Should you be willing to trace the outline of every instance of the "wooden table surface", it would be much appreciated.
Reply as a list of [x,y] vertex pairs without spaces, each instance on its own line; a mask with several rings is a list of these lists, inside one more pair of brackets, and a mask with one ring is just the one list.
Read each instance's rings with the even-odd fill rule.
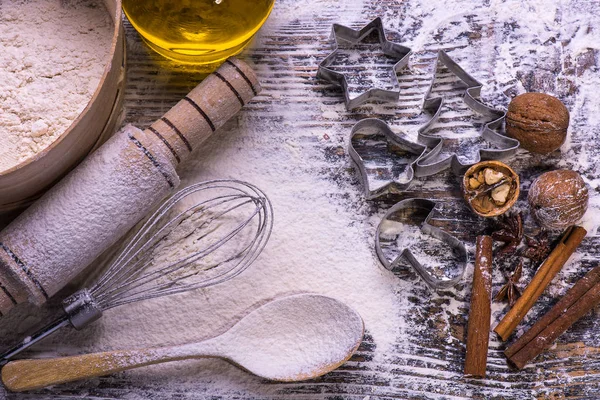
[[[509,40],[496,20],[485,12],[490,2],[463,1],[465,13],[447,16],[445,24],[464,23],[464,34],[448,39],[441,29],[428,27],[427,22],[433,8],[419,8],[420,15],[410,17],[411,25],[403,24],[406,14],[417,12],[412,1],[391,1],[372,2],[323,0],[306,2],[306,11],[298,0],[277,0],[278,4],[264,29],[242,56],[255,65],[264,90],[243,112],[258,124],[262,117],[285,119],[293,109],[297,116],[285,131],[270,131],[267,145],[290,135],[298,137],[302,146],[314,145],[310,131],[327,132],[329,139],[322,151],[329,168],[307,168],[307,173],[321,174],[333,182],[348,179],[348,190],[363,190],[346,152],[350,128],[364,117],[379,117],[413,137],[415,130],[425,119],[418,112],[432,75],[431,66],[437,50],[446,49],[462,65],[486,84],[482,97],[493,106],[505,107],[511,94],[521,91],[544,91],[558,94],[571,109],[579,100],[579,79],[588,71],[598,71],[598,52],[592,49],[569,56],[563,51],[558,33],[552,42],[539,43],[539,50],[547,53],[538,65],[515,62],[512,85],[502,85],[494,79],[494,67],[499,45]],[[183,391],[153,383],[132,383],[122,375],[101,378],[92,384],[63,385],[26,394],[5,394],[10,399],[130,398],[135,399],[263,398],[268,399],[440,399],[461,398],[496,399],[600,399],[600,335],[595,334],[600,327],[596,311],[574,325],[554,347],[520,373],[509,368],[502,353],[505,345],[491,335],[487,380],[466,379],[462,376],[471,274],[470,270],[456,289],[432,293],[410,268],[398,268],[397,277],[414,283],[409,293],[397,293],[408,299],[410,306],[402,312],[409,325],[401,342],[381,361],[373,362],[374,343],[368,334],[359,350],[347,364],[320,379],[296,384],[263,383],[262,394],[238,392],[233,395],[216,395],[207,390]],[[377,16],[382,16],[391,38],[400,42],[403,34],[414,39],[416,31],[430,29],[431,41],[416,44],[409,71],[399,75],[403,93],[399,103],[360,107],[351,113],[344,109],[340,90],[315,78],[317,65],[331,50],[329,35],[332,23],[341,22],[359,27]],[[125,121],[145,128],[197,84],[198,74],[167,61],[148,50],[132,27],[126,22],[128,61]],[[357,208],[362,222],[370,215],[379,214],[396,201],[413,196],[438,199],[442,205],[436,223],[473,246],[475,232],[481,232],[482,220],[473,217],[461,200],[457,178],[446,172],[431,178],[417,179],[410,191],[372,202]],[[561,293],[600,258],[595,232],[591,232],[578,253],[576,264],[563,272],[549,293]],[[521,174],[523,191],[520,203],[522,208],[531,178],[554,166],[566,156],[556,152],[548,157],[535,157],[521,150],[509,163]],[[584,113],[573,115],[569,157],[575,157],[588,140],[596,140],[600,133],[597,116],[593,121]],[[556,19],[567,13],[591,14],[600,19],[600,5],[595,1],[577,3],[565,1],[547,6],[556,9]],[[532,312],[539,315],[558,299],[547,293]],[[569,162],[588,179],[594,179],[594,169],[571,158]],[[441,125],[462,124],[466,120],[459,112],[442,118]],[[461,91],[445,87],[450,104],[458,104]],[[523,0],[520,4],[531,12],[546,6]],[[495,291],[503,284],[502,274],[494,274]],[[505,309],[501,304],[494,309],[496,319]],[[457,143],[452,144],[457,151],[463,148]],[[523,282],[534,272],[529,269]],[[372,227],[366,226],[367,230],[372,237]]]

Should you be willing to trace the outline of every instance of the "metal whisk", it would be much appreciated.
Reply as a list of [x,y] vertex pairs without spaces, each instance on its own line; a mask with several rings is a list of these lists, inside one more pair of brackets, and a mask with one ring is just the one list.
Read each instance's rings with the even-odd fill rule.
[[64,315],[0,356],[0,362],[6,362],[17,354],[68,324],[77,329],[81,329],[101,317],[103,310],[142,300],[179,293],[224,282],[238,275],[256,259],[266,245],[271,232],[273,220],[272,206],[266,195],[254,185],[236,180],[215,180],[191,185],[179,191],[162,204],[142,225],[112,262],[96,283],[78,291],[63,301]]

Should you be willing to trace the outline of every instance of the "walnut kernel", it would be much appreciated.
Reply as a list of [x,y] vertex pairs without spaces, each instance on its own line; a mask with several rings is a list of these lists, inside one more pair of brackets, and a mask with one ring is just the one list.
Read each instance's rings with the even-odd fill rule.
[[506,183],[500,186],[499,186],[492,190],[491,195],[492,198],[497,205],[502,205],[506,203],[510,190],[510,184]]
[[478,180],[474,178],[470,178],[469,181],[469,187],[472,189],[476,189],[480,187],[482,183],[478,181]]
[[495,171],[494,169],[490,168],[486,168],[483,172],[485,179],[485,183],[488,185],[492,185],[496,183],[497,183],[505,177],[503,173],[499,171]]
[[500,215],[507,211],[517,200],[519,193],[519,180],[518,176],[512,169],[502,162],[494,161],[486,161],[476,164],[467,170],[463,179],[463,196],[474,212],[480,216],[489,217]]

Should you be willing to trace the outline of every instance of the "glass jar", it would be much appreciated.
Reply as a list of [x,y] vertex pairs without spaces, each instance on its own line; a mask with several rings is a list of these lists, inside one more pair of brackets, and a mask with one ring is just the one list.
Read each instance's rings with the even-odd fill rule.
[[166,57],[177,61],[198,64],[208,64],[217,63],[241,51],[264,23],[272,10],[275,0],[122,0],[124,11],[130,22],[146,41],[152,49]]

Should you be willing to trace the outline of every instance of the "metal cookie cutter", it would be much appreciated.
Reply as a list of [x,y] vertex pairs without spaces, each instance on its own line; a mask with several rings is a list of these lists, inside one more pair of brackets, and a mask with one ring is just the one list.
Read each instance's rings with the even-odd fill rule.
[[372,199],[387,193],[399,193],[409,188],[414,177],[414,166],[427,150],[426,146],[411,142],[394,133],[384,121],[374,118],[368,118],[360,121],[352,128],[348,150],[350,156],[354,162],[361,176],[367,199]]
[[[436,205],[435,201],[419,198],[414,198],[401,201],[393,206],[384,216],[377,229],[375,243],[376,252],[381,262],[387,269],[392,270],[403,258],[410,263],[432,289],[444,289],[454,286],[462,279],[468,260],[468,255],[464,244],[455,237],[437,227],[430,224]],[[431,238],[441,241],[453,253],[455,265],[451,265],[447,268],[452,274],[440,273],[438,266],[432,265],[428,268],[420,262],[409,248],[423,250],[428,244],[432,242]],[[410,234],[410,226],[415,227],[414,220],[422,220],[420,232]],[[408,244],[398,247],[399,240]],[[447,259],[448,264],[452,259],[449,255]],[[409,219],[414,224],[408,224]]]
[[466,164],[461,163],[456,153],[440,161],[438,157],[444,148],[444,139],[439,136],[426,133],[439,118],[444,102],[444,97],[430,97],[435,80],[435,73],[424,100],[423,109],[432,112],[432,118],[418,130],[419,141],[430,147],[431,151],[417,162],[415,174],[420,177],[432,175],[449,168],[457,175],[463,174],[469,167],[482,160],[500,160],[515,154],[520,144],[519,141],[500,134],[496,130],[502,126],[506,113],[488,106],[480,101],[481,89],[483,85],[469,74],[453,60],[449,57],[445,51],[439,51],[434,71],[437,71],[438,65],[443,64],[467,86],[464,96],[465,103],[475,112],[494,119],[490,122],[486,123],[480,133],[481,137],[496,147],[479,149],[476,162]]
[[[342,87],[344,92],[345,102],[347,110],[351,110],[370,100],[391,101],[397,101],[399,98],[400,88],[396,74],[398,72],[408,64],[409,57],[412,52],[410,48],[388,41],[386,38],[381,18],[377,17],[360,30],[355,30],[345,26],[337,24],[333,24],[332,31],[332,35],[335,45],[333,52],[329,55],[319,64],[318,68],[317,77]],[[377,31],[381,48],[385,55],[398,60],[394,65],[391,72],[392,82],[395,90],[389,90],[372,87],[354,98],[350,98],[350,94],[347,80],[344,74],[329,68],[333,63],[340,47],[340,43],[344,42],[353,45],[361,42],[374,31]]]

